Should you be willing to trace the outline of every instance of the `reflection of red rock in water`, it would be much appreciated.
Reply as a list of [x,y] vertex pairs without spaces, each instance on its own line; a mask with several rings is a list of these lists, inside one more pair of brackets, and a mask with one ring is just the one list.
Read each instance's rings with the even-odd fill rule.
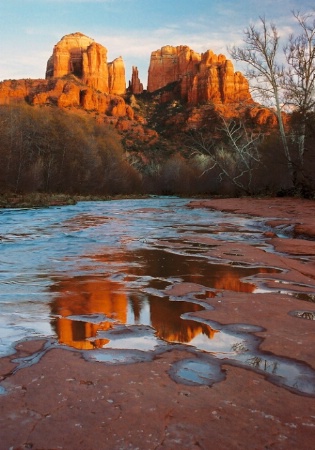
[[[255,268],[244,269],[238,267],[239,271],[235,270],[226,269],[224,277],[216,279],[213,286],[215,289],[222,290],[227,290],[235,292],[253,293],[256,289],[256,285],[252,283],[247,283],[241,280],[240,276],[250,276],[260,274],[277,273],[278,269],[259,267]],[[245,274],[244,271],[242,275],[239,273],[243,270],[249,271]]]
[[195,337],[200,334],[205,334],[208,338],[212,339],[217,331],[212,329],[210,326],[196,322],[192,320],[186,320],[181,318],[181,314],[203,310],[204,308],[198,304],[180,301],[167,301],[154,297],[150,303],[150,313],[152,325],[156,330],[157,334],[160,338],[169,342],[175,342],[188,343]]
[[78,320],[71,320],[66,317],[74,315],[76,316],[94,314],[103,314],[108,318],[116,320],[121,323],[126,323],[128,299],[126,294],[121,289],[121,284],[107,280],[95,281],[91,278],[86,279],[82,278],[75,278],[62,281],[52,289],[60,294],[55,300],[52,306],[52,312],[62,317],[56,319],[56,330],[60,343],[81,349],[91,349],[97,347],[102,347],[110,341],[106,339],[93,340],[89,341],[87,339],[96,337],[98,331],[105,331],[112,328],[112,321],[106,321],[97,324]]
[[90,350],[88,349],[101,348],[110,341],[107,339],[96,339],[89,340],[89,338],[95,338],[98,331],[104,331],[112,328],[112,322],[104,322],[100,324],[93,324],[88,322],[76,321],[62,317],[56,320],[56,330],[58,337],[60,343],[79,349]]
[[[108,321],[97,323],[88,322],[88,316],[81,321],[79,317],[72,319],[68,316],[86,316],[94,314],[102,314],[123,324],[127,323],[128,302],[130,303],[134,316],[134,320],[136,324],[141,315],[142,305],[142,299],[136,294],[129,296],[124,292],[121,284],[107,280],[97,280],[81,278],[76,278],[62,281],[52,289],[59,294],[52,305],[52,312],[59,316],[55,322],[56,332],[61,343],[80,349],[87,349],[100,348],[108,343],[109,339],[96,339],[98,331],[107,331],[113,327],[113,322]],[[188,343],[199,334],[204,334],[212,339],[216,331],[206,325],[190,320],[184,320],[179,317],[185,313],[202,310],[204,308],[199,305],[187,302],[172,302],[165,298],[149,296],[148,300],[150,304],[150,318],[152,326],[156,329],[158,337],[167,341]]]
[[[56,319],[56,329],[60,342],[74,347],[87,349],[104,346],[109,340],[96,339],[98,331],[111,329],[113,325],[112,321],[106,319],[116,320],[122,324],[126,324],[128,311],[134,313],[127,324],[141,323],[144,295],[140,292],[126,293],[124,284],[92,276],[86,277],[76,277],[60,281],[52,290],[59,294],[52,305],[52,312],[61,317]],[[188,260],[185,256],[166,252],[162,250],[152,250],[142,249],[131,253],[103,255],[98,255],[94,258],[100,263],[103,262],[107,264],[113,263],[121,268],[132,277],[150,276],[157,279],[180,276],[190,283],[197,283],[214,289],[238,292],[252,293],[255,288],[254,284],[241,281],[242,277],[254,275],[258,273],[270,273],[276,270],[267,268],[238,267],[219,264],[208,264],[201,260],[192,258]],[[185,320],[180,317],[186,313],[199,311],[204,308],[198,304],[182,301],[169,301],[167,297],[162,298],[153,295],[145,294],[145,303],[150,306],[150,323],[156,331],[158,337],[169,342],[177,342],[188,343],[198,335],[202,334],[212,339],[217,331],[207,325],[191,320]],[[83,320],[74,317],[73,321],[69,316],[86,316],[98,314],[107,316],[104,321],[98,324],[90,322],[88,317]],[[139,265],[132,264],[137,259],[143,263]]]
[[214,288],[220,290],[228,290],[236,292],[240,292],[251,293],[255,290],[256,286],[254,284],[250,283],[246,283],[240,280],[239,276],[237,273],[230,271],[232,272],[227,272],[223,278],[218,278],[218,279],[214,281]]
[[116,320],[122,323],[126,323],[127,317],[127,311],[128,299],[126,294],[122,291],[123,286],[119,283],[108,280],[96,280],[91,277],[85,278],[80,277],[62,281],[52,290],[64,294],[64,296],[58,296],[54,303],[54,310],[57,309],[56,313],[66,317],[70,315],[105,314],[108,318]]

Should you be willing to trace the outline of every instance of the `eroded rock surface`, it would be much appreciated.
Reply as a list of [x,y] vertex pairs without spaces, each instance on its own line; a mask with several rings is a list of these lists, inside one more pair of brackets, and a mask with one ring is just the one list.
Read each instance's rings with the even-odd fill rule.
[[130,93],[135,94],[141,94],[143,91],[143,85],[140,80],[139,77],[138,68],[134,66],[132,68],[132,77],[130,81],[129,82],[129,89]]
[[105,94],[80,82],[72,76],[60,78],[54,78],[47,80],[8,80],[0,83],[0,104],[6,104],[27,103],[35,106],[53,105],[62,108],[76,108],[81,107],[87,111],[93,111],[110,116],[119,117],[127,117],[132,120],[134,116],[133,108],[127,104],[122,96],[111,94]]
[[[304,284],[310,293],[314,291],[314,265],[315,249],[312,241],[275,236],[284,232],[283,226],[293,225],[290,229],[293,237],[297,226],[304,227],[314,235],[314,202],[295,199],[242,199],[196,200],[191,207],[204,207],[264,217],[274,232],[265,238],[275,252],[267,251],[265,246],[254,247],[250,242],[224,241],[192,232],[185,234],[185,246],[187,241],[205,246],[208,256],[238,265],[279,267],[285,270],[280,274],[268,274],[267,287],[272,287],[273,280],[279,282],[273,292],[236,292],[216,286],[215,295],[206,296],[202,285],[195,283],[178,283],[166,291],[175,299],[186,300],[193,294],[209,307],[190,314],[188,318],[221,324],[219,329],[232,331],[238,339],[233,351],[247,363],[246,367],[231,361],[228,355],[223,356],[220,365],[220,380],[211,384],[180,383],[180,376],[186,375],[190,367],[208,368],[204,352],[196,352],[189,346],[170,344],[162,351],[138,362],[126,364],[121,361],[106,363],[83,359],[82,352],[34,341],[18,343],[16,354],[0,359],[0,376],[2,392],[0,396],[0,442],[4,449],[45,449],[60,448],[70,450],[80,448],[107,450],[112,449],[209,449],[209,444],[219,449],[244,449],[307,450],[313,447],[315,423],[315,397],[284,387],[280,379],[295,374],[296,367],[305,367],[305,373],[315,370],[314,304],[280,292],[281,288],[301,289]],[[241,340],[245,332],[252,337],[257,353],[252,352],[249,340]],[[34,362],[34,356],[42,353],[42,357]],[[168,245],[179,246],[178,242],[171,241]],[[276,372],[278,379],[272,378]]]
[[105,47],[79,32],[76,32],[65,36],[54,46],[53,53],[47,62],[46,79],[55,78],[59,78],[71,74],[82,80],[82,83],[103,93],[110,93],[119,95],[124,94],[126,90],[125,71],[124,63],[121,57],[117,58],[112,62],[107,63],[107,50]]
[[176,82],[180,82],[180,92],[181,98],[191,104],[195,105],[201,102],[209,101],[225,103],[246,102],[252,102],[247,79],[239,72],[235,72],[232,62],[223,55],[216,55],[210,50],[202,54],[200,54],[192,50],[187,46],[165,46],[151,54],[148,81],[148,91],[153,92],[171,83]]

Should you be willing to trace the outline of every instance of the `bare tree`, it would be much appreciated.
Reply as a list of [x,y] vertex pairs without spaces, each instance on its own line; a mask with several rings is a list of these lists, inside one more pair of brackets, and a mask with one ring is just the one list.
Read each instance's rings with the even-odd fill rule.
[[299,115],[298,144],[300,168],[303,169],[304,163],[306,128],[307,123],[310,113],[314,111],[315,103],[315,11],[305,14],[298,12],[292,12],[298,23],[300,30],[299,36],[290,35],[288,44],[285,46],[284,50],[288,66],[285,74],[284,83],[287,103],[293,107]]
[[229,50],[232,58],[238,61],[248,63],[248,68],[245,75],[254,82],[253,87],[265,104],[269,101],[274,107],[278,122],[281,139],[289,170],[293,180],[294,172],[293,163],[288,144],[282,113],[282,97],[283,93],[281,88],[283,84],[284,67],[278,63],[279,53],[279,42],[280,38],[276,26],[272,23],[268,25],[264,17],[260,17],[260,26],[259,30],[255,25],[251,25],[244,31],[244,47],[233,47]]
[[[246,74],[249,79],[253,81],[253,88],[260,96],[264,104],[269,101],[273,105],[278,120],[279,130],[291,180],[295,188],[300,182],[298,175],[304,173],[304,159],[307,123],[311,114],[314,110],[315,104],[315,11],[303,15],[299,12],[292,12],[301,34],[289,36],[288,41],[284,47],[285,65],[278,64],[281,57],[279,43],[279,34],[274,24],[267,25],[265,18],[260,18],[260,26],[251,25],[245,31],[243,47],[233,47],[230,51],[231,55],[235,60],[247,63],[248,67]],[[288,142],[282,114],[284,104],[291,111],[296,112],[299,119],[295,142],[298,142],[298,158],[293,158]]]
[[254,173],[261,161],[261,156],[259,150],[259,146],[263,139],[263,135],[247,129],[242,121],[232,119],[228,120],[221,116],[221,121],[222,125],[217,130],[222,137],[220,140],[200,132],[195,135],[191,141],[190,148],[193,150],[192,155],[205,155],[207,158],[206,163],[206,167],[201,175],[214,169],[219,169],[219,180],[227,179],[239,190],[248,194],[252,194],[253,188]]

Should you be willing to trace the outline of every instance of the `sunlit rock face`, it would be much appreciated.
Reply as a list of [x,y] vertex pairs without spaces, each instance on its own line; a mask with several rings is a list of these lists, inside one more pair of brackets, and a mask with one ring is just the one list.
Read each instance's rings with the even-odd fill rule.
[[151,55],[148,77],[148,91],[153,92],[175,81],[179,81],[184,75],[192,75],[196,74],[198,65],[201,58],[200,54],[196,53],[187,46],[179,46],[175,47],[167,45],[160,49],[152,52]]
[[134,66],[132,68],[132,77],[130,81],[129,82],[129,92],[133,94],[141,94],[143,91],[143,85],[140,80],[139,77],[138,68]]
[[21,79],[23,80],[7,80],[0,82],[0,105],[6,105],[24,103],[30,92],[30,91],[34,91],[41,92],[47,86],[47,82],[44,80]]
[[232,62],[226,59],[225,55],[216,55],[210,50],[202,54],[196,53],[187,46],[165,46],[159,50],[152,52],[150,62],[148,78],[148,91],[153,92],[170,84],[178,81],[180,85],[180,96],[182,100],[194,105],[208,101],[227,103],[232,103],[245,101],[252,102],[248,83],[245,77],[239,72],[235,72]]
[[47,62],[46,79],[53,78],[59,78],[69,74],[75,75],[77,78],[81,79],[84,84],[103,93],[109,93],[121,95],[125,93],[126,87],[124,62],[120,57],[110,63],[107,63],[107,49],[81,33],[77,32],[65,36],[54,46],[53,53]]
[[107,61],[107,49],[99,44],[93,42],[92,44],[87,47],[86,51],[82,53],[82,80],[84,84],[101,92],[105,93],[110,92],[109,85],[109,77]]
[[61,77],[69,73],[72,73],[79,77],[82,77],[83,71],[83,52],[86,52],[87,48],[95,41],[81,33],[73,33],[63,37],[54,47],[52,56],[48,59],[46,74],[46,78],[55,77]]
[[126,92],[125,70],[125,66],[122,57],[120,57],[115,59],[115,60],[108,64],[109,82],[109,92],[116,95],[122,95]]

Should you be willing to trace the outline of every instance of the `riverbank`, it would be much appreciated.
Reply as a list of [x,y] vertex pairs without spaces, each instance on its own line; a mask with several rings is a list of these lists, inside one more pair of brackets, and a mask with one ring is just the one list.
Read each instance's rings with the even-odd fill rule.
[[[244,198],[230,198],[198,200],[193,200],[190,204],[191,207],[203,207],[227,212],[251,215],[252,216],[264,217],[267,219],[266,223],[273,227],[279,228],[289,226],[292,228],[292,237],[302,237],[315,239],[315,200],[311,200],[287,197],[277,198],[254,198],[246,197]],[[288,227],[288,236],[290,236],[290,231]]]
[[59,206],[75,204],[77,200],[76,197],[64,194],[57,194],[35,193],[24,194],[8,193],[0,194],[0,208],[29,208],[42,207]]
[[0,209],[9,208],[30,208],[47,207],[58,206],[73,205],[80,201],[107,201],[115,199],[146,198],[149,196],[145,195],[116,195],[114,196],[80,195],[56,194],[40,193],[18,194],[14,193],[7,193],[5,194],[0,194]]
[[[222,361],[223,380],[210,386],[187,384],[174,381],[171,369],[185,359],[200,363],[203,357],[187,346],[176,344],[145,362],[130,364],[107,364],[84,360],[81,351],[50,345],[36,364],[28,365],[42,352],[44,341],[31,341],[18,343],[16,355],[0,359],[1,386],[7,391],[0,398],[0,449],[20,450],[30,448],[38,450],[64,449],[107,450],[133,449],[146,450],[208,449],[212,447],[235,449],[307,450],[313,446],[315,429],[315,385],[313,395],[299,392],[272,378],[282,364],[284,377],[295,370],[294,364],[304,364],[306,368],[315,370],[315,321],[309,319],[315,317],[315,306],[311,298],[315,291],[315,243],[312,239],[315,231],[315,202],[295,199],[245,199],[191,200],[190,208],[210,208],[267,218],[270,229],[264,233],[267,249],[252,246],[250,242],[228,242],[215,240],[211,235],[201,238],[199,233],[185,234],[185,242],[207,247],[206,255],[233,265],[238,264],[281,268],[282,273],[268,276],[265,292],[249,293],[217,288],[212,296],[205,296],[203,286],[191,283],[177,283],[168,294],[179,299],[199,291],[203,302],[213,308],[192,313],[197,319],[216,321],[222,328],[241,324],[246,331],[247,323],[253,327],[249,334],[255,337],[260,352],[252,360],[252,367],[243,367],[236,362]],[[285,293],[286,289],[304,293],[306,301]],[[270,360],[275,354],[277,358],[272,367]],[[179,243],[173,241],[168,244],[175,247]]]

